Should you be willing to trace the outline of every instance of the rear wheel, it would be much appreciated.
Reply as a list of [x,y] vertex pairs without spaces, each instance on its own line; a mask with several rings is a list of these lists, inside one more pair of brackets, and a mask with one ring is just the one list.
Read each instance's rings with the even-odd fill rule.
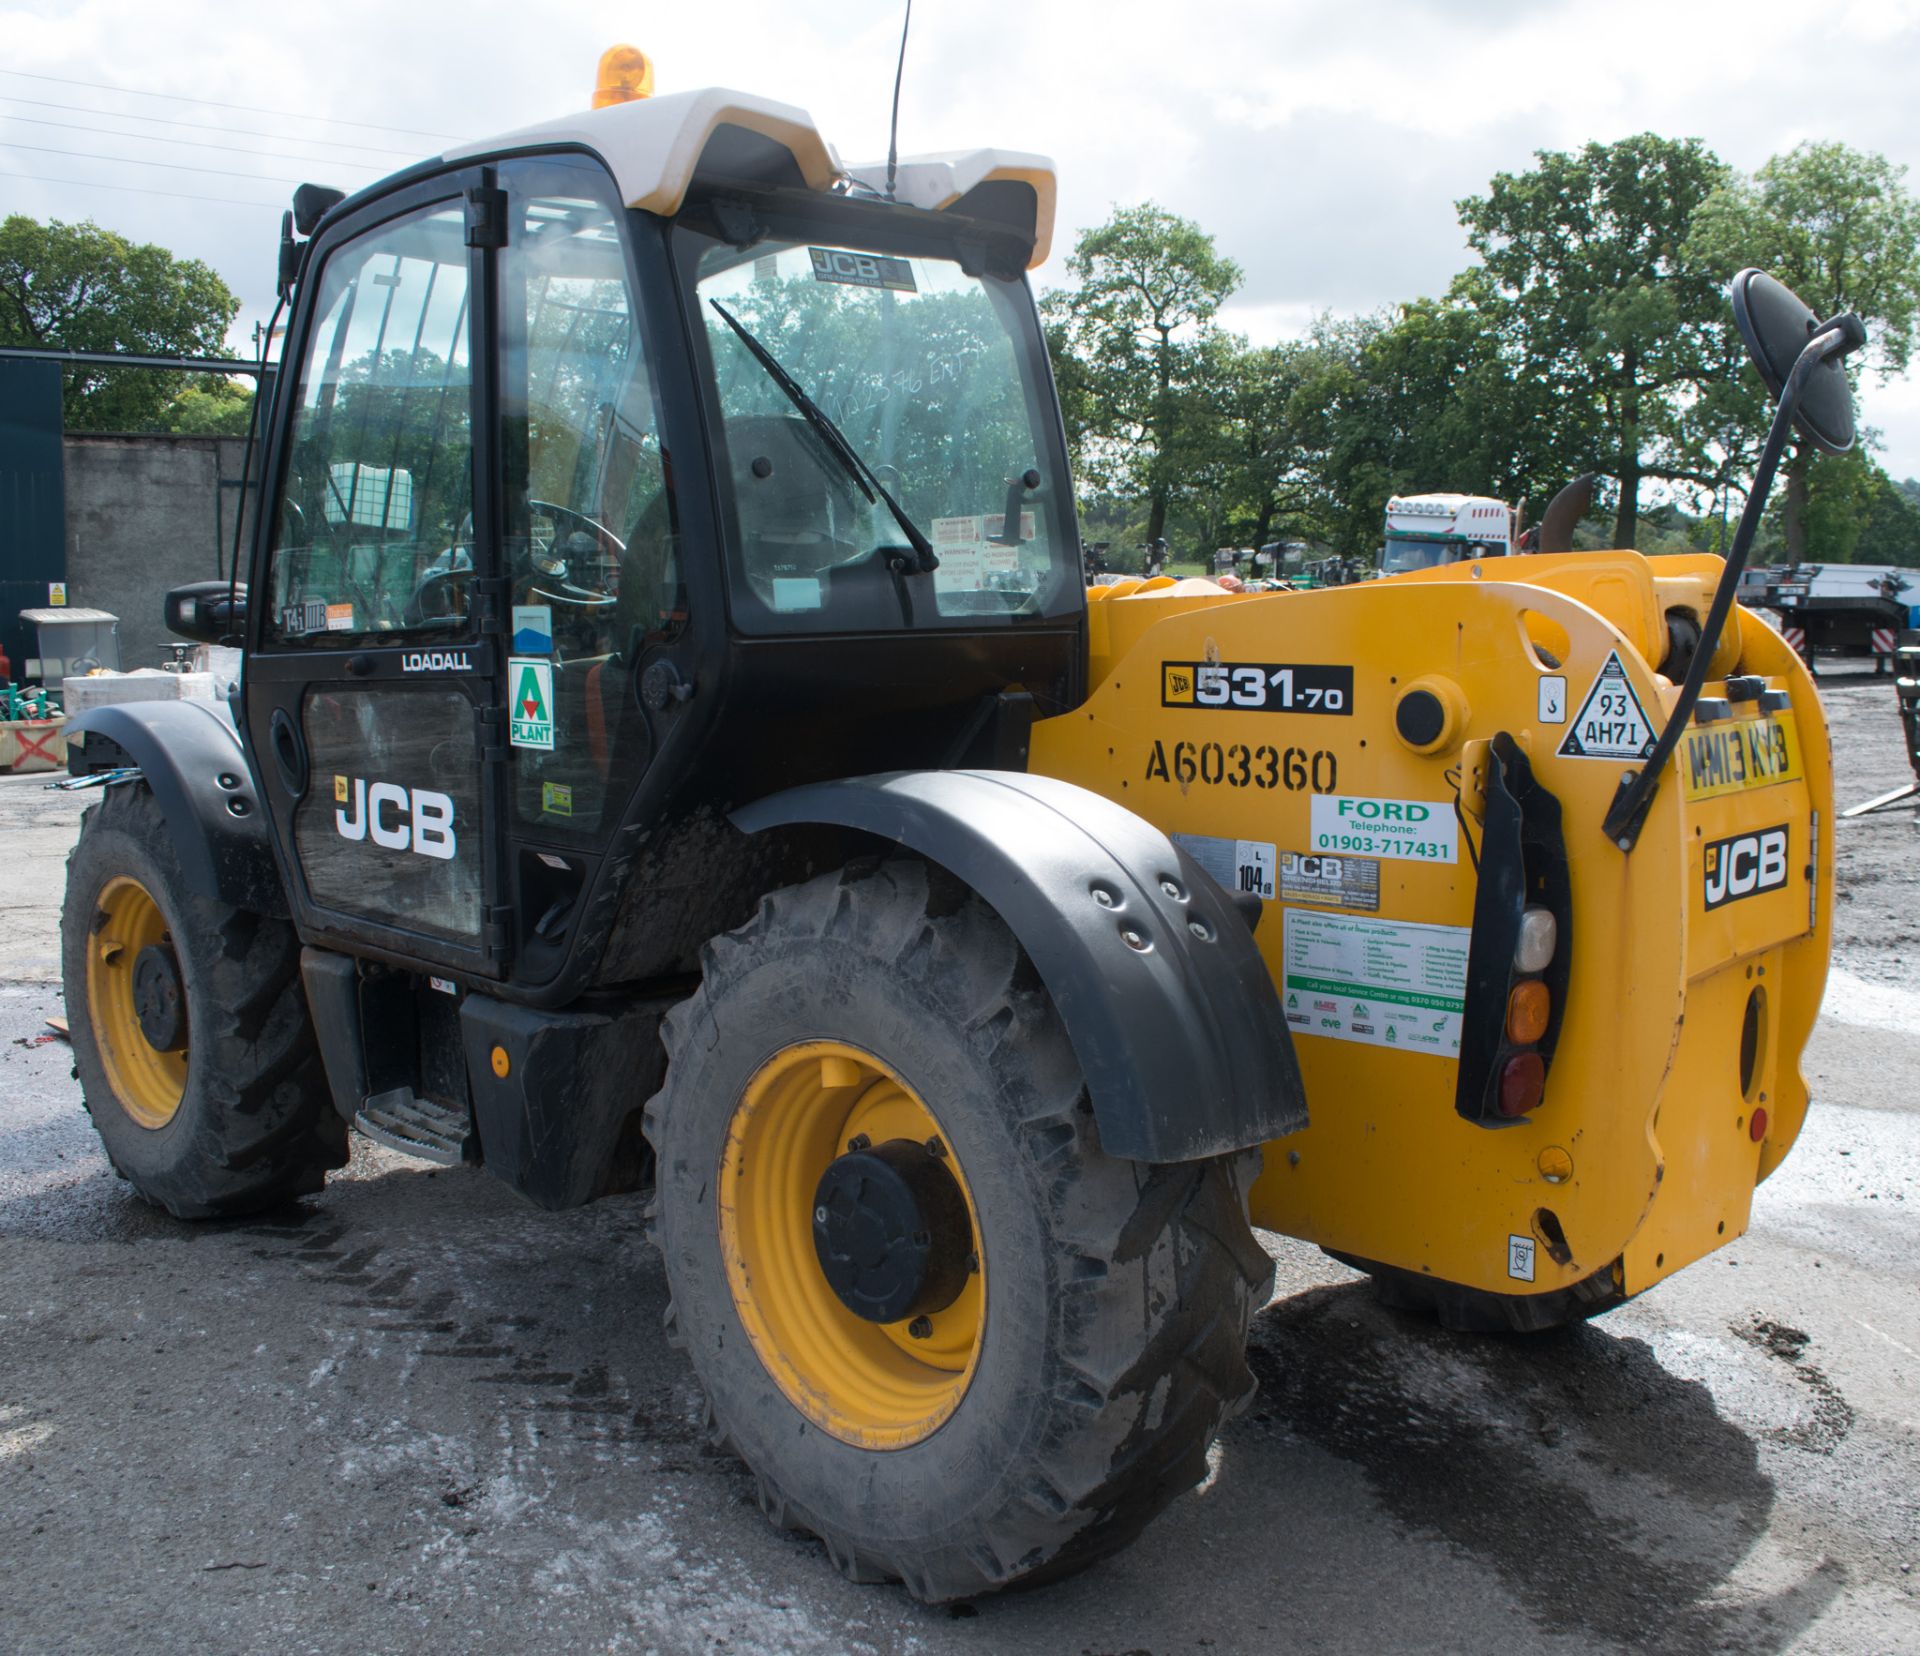
[[298,943],[290,924],[206,898],[185,885],[161,809],[144,783],[114,786],[88,814],[70,860],[62,921],[63,972],[71,1040],[85,1101],[113,1166],[142,1196],[184,1219],[246,1213],[321,1188],[326,1172],[347,1161],[346,1127],[332,1106],[298,974]]
[[668,1079],[646,1112],[658,1168],[656,1231],[673,1297],[668,1323],[708,1391],[715,1437],[753,1470],[769,1517],[820,1536],[843,1571],[860,1580],[901,1579],[922,1599],[945,1600],[1068,1572],[1124,1546],[1167,1503],[1204,1476],[1209,1441],[1254,1386],[1243,1356],[1248,1321],[1265,1297],[1272,1267],[1245,1222],[1245,1197],[1257,1156],[1148,1168],[1103,1153],[1078,1066],[1054,1008],[1007,928],[985,905],[916,862],[828,875],[766,899],[754,922],[708,945],[702,988],[667,1019]]
[[1450,1331],[1473,1334],[1537,1333],[1572,1325],[1600,1315],[1623,1301],[1611,1265],[1565,1288],[1528,1296],[1503,1294],[1441,1281],[1427,1275],[1333,1251],[1326,1250],[1334,1259],[1369,1276],[1376,1300],[1390,1308],[1430,1317]]

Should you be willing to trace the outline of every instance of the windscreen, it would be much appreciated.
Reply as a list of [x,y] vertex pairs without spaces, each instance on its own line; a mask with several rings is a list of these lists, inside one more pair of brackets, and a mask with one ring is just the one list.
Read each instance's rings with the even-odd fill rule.
[[[922,626],[995,624],[1072,612],[1080,602],[1072,519],[1053,422],[1044,355],[1024,282],[967,273],[951,258],[882,254],[811,240],[707,247],[696,263],[695,303],[705,338],[721,439],[720,482],[731,509],[730,581],[736,625],[749,632],[846,631]],[[914,538],[885,500],[888,495],[930,546],[939,568],[927,574],[906,553]]]
[[1382,556],[1381,569],[1383,574],[1393,574],[1438,567],[1462,557],[1476,553],[1478,549],[1460,542],[1434,539],[1390,537],[1386,542]]

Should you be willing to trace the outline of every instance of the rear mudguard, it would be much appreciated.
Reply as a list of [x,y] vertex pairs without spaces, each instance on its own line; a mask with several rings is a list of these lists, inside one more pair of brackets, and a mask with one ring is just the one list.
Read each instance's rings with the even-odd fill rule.
[[1307,1124],[1304,1088],[1280,1002],[1247,925],[1212,879],[1159,830],[1113,801],[1066,782],[1011,771],[900,772],[810,785],[767,797],[733,813],[734,825],[749,833],[791,824],[831,824],[864,831],[916,853],[960,878],[1001,916],[1032,960],[1058,1009],[1084,1073],[1103,1146],[1111,1154],[1153,1164],[1193,1160],[1243,1149],[1293,1132]]
[[71,768],[92,772],[120,762],[137,766],[161,807],[187,884],[200,894],[255,913],[284,916],[289,912],[273,858],[266,817],[257,797],[248,763],[226,701],[187,700],[128,703],[97,708],[78,715],[68,726],[69,733],[98,738],[83,745],[82,760]]

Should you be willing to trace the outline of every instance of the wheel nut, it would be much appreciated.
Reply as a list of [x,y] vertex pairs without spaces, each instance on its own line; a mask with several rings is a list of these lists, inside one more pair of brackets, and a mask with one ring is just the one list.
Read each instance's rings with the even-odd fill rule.
[[814,1220],[816,1224],[824,1225],[828,1222],[829,1216],[828,1209],[824,1206],[817,1206],[814,1211]]
[[872,1142],[869,1136],[863,1133],[854,1136],[848,1143],[848,1152],[857,1152],[869,1149]]
[[1207,925],[1203,921],[1195,920],[1189,923],[1189,931],[1195,937],[1203,941],[1211,940],[1212,934]]
[[965,1257],[965,1263],[968,1274],[979,1274],[980,1264],[978,1253],[970,1250]]
[[1126,945],[1135,950],[1143,952],[1148,948],[1147,940],[1142,933],[1132,929],[1123,929],[1121,933],[1122,938]]
[[926,1140],[926,1148],[928,1152],[937,1158],[945,1158],[947,1151],[942,1139],[936,1135]]
[[912,1338],[924,1340],[930,1337],[932,1333],[932,1325],[930,1319],[924,1315],[915,1318],[909,1325],[908,1332]]
[[1161,891],[1172,900],[1181,900],[1184,896],[1182,889],[1177,883],[1171,880],[1161,880]]

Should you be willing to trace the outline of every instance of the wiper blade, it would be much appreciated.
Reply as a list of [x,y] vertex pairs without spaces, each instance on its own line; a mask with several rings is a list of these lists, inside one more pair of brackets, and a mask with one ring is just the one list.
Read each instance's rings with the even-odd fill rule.
[[837,426],[763,344],[716,298],[708,301],[768,375],[826,442],[827,446],[869,500],[884,503],[916,554],[918,573],[932,573],[940,564],[930,541],[909,516]]

